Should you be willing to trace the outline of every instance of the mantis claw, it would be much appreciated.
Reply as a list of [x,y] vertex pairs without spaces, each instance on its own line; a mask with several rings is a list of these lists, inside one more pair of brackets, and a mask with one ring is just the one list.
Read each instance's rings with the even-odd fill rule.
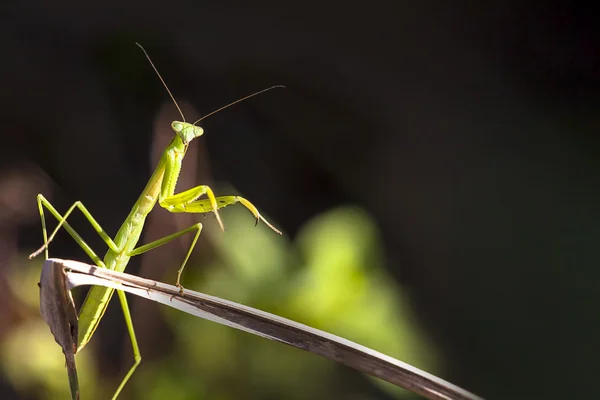
[[218,212],[216,208],[215,207],[214,211],[217,221],[220,227],[223,232],[225,231],[223,223]]
[[281,235],[282,235],[282,232],[277,229],[271,224],[261,215],[260,214],[258,210],[251,202],[246,199],[242,197],[236,196],[236,200],[237,200],[243,205],[254,215],[256,219],[255,225],[256,227],[260,219],[261,220],[271,229],[275,232]]

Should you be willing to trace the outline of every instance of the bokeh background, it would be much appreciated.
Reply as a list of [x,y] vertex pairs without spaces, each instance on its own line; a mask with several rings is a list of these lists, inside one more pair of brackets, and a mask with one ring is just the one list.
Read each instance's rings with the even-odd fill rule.
[[[241,96],[275,84],[287,85],[203,120],[205,135],[191,146],[178,189],[209,183],[218,194],[242,193],[285,233],[278,237],[237,205],[221,212],[227,232],[219,232],[213,216],[174,215],[160,209],[151,213],[142,242],[148,242],[202,220],[206,228],[183,278],[184,286],[282,315],[353,340],[415,365],[489,399],[583,399],[594,398],[599,344],[600,139],[600,59],[598,14],[576,2],[491,1],[423,2],[372,1],[365,3],[335,2],[114,2],[4,2],[0,7],[0,360],[0,399],[51,399],[69,396],[63,357],[39,315],[37,283],[42,259],[28,260],[26,256],[42,243],[35,197],[40,191],[61,210],[81,199],[109,233],[114,234],[137,197],[171,136],[169,121],[180,118],[135,42],[143,43],[191,121]],[[412,399],[418,397],[313,355],[178,313],[138,299],[129,299],[144,359],[122,397],[128,399]],[[133,361],[122,317],[115,300],[89,346],[77,356],[84,399],[108,399]],[[172,283],[191,239],[184,238],[132,260],[127,272]],[[85,254],[64,233],[51,245],[51,256],[87,261]],[[71,222],[101,255],[106,248],[79,214]]]

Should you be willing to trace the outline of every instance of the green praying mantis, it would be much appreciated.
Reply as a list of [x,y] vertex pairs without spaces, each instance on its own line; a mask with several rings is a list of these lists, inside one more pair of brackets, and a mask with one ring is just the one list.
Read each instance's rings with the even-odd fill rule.
[[[48,246],[62,226],[72,237],[97,266],[120,272],[124,271],[130,258],[154,249],[185,234],[195,233],[192,243],[177,273],[176,286],[183,290],[180,280],[185,266],[190,257],[202,230],[202,223],[197,223],[187,228],[147,244],[136,247],[140,238],[146,218],[158,201],[160,206],[173,213],[214,213],[220,227],[224,229],[218,210],[222,208],[239,202],[253,214],[257,222],[262,221],[276,233],[282,234],[265,219],[251,202],[240,196],[215,196],[211,188],[204,184],[176,194],[175,188],[189,143],[203,134],[204,130],[196,124],[203,119],[225,108],[271,89],[284,86],[278,85],[265,89],[235,101],[208,114],[192,124],[188,123],[174,97],[144,48],[140,44],[136,43],[144,53],[178,110],[183,120],[172,122],[171,126],[176,134],[164,151],[156,168],[132,209],[113,239],[109,236],[80,201],[75,202],[64,215],[60,214],[41,193],[36,197],[41,220],[44,243],[40,248],[29,256],[30,259],[44,252],[48,260]],[[90,340],[104,314],[115,289],[95,286],[90,289],[79,314],[79,328],[77,351],[81,350]],[[79,209],[108,247],[108,251],[102,260],[66,221],[69,216],[75,209]],[[141,355],[137,342],[125,293],[117,290],[131,342],[133,351],[134,363],[125,376],[113,396],[115,400],[141,361]],[[47,234],[44,207],[59,221],[49,238]],[[198,199],[205,194],[207,199]]]

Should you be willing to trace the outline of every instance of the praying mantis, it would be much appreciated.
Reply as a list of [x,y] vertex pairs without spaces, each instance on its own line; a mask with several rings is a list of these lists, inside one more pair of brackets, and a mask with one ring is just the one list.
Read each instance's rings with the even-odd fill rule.
[[[108,235],[80,201],[75,202],[64,215],[60,214],[41,193],[36,197],[41,220],[44,243],[40,248],[29,256],[30,259],[44,252],[47,260],[49,244],[61,227],[65,229],[97,266],[120,272],[124,271],[130,258],[154,249],[185,234],[195,232],[194,238],[181,266],[178,271],[176,284],[183,292],[183,287],[180,283],[181,275],[201,233],[202,223],[197,223],[187,228],[147,244],[136,247],[140,238],[146,218],[157,204],[169,211],[175,213],[205,213],[214,212],[220,228],[224,230],[218,209],[240,202],[256,217],[256,225],[260,220],[277,233],[282,234],[263,217],[251,202],[240,196],[216,196],[208,185],[200,185],[188,190],[176,194],[175,189],[185,155],[190,142],[204,133],[203,129],[195,124],[203,119],[225,108],[274,88],[284,86],[278,85],[265,89],[235,101],[208,114],[192,124],[188,123],[174,97],[144,48],[140,44],[135,43],[140,47],[180,113],[183,121],[175,121],[170,125],[176,134],[164,151],[156,168],[113,240]],[[95,286],[90,289],[79,314],[79,331],[76,351],[80,351],[89,342],[106,310],[115,289]],[[69,216],[76,208],[82,213],[109,248],[103,261],[66,221]],[[134,362],[120,384],[113,396],[115,400],[142,360],[137,342],[125,293],[117,290],[132,346]],[[44,207],[59,221],[49,238],[47,234]],[[198,199],[205,194],[207,199]]]

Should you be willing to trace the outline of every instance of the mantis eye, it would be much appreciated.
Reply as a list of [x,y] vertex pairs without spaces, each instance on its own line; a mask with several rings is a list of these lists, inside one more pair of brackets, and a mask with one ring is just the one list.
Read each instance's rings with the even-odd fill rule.
[[198,137],[203,135],[204,131],[203,128],[202,128],[198,126],[193,126],[194,130],[193,129],[194,135],[194,137]]
[[183,123],[177,121],[173,121],[171,125],[173,130],[177,133],[180,133],[183,129]]

